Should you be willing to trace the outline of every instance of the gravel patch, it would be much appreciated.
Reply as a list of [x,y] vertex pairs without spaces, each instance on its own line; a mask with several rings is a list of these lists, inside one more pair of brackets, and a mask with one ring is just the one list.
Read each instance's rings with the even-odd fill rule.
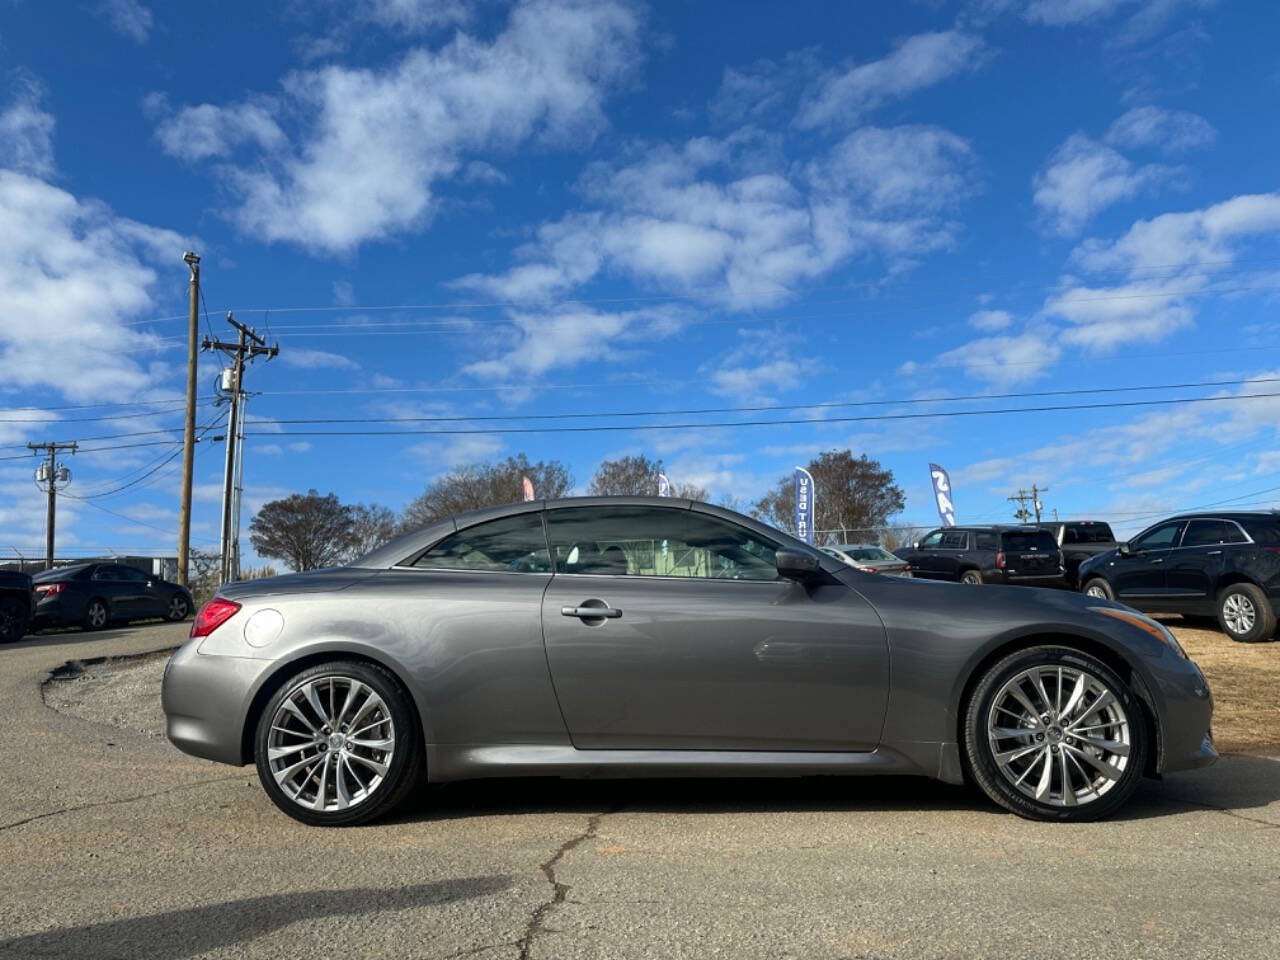
[[165,719],[161,704],[161,686],[165,665],[172,651],[162,651],[135,657],[107,658],[82,661],[71,661],[55,670],[42,688],[46,705],[60,712],[82,719],[140,733],[154,739],[163,739],[165,735]]

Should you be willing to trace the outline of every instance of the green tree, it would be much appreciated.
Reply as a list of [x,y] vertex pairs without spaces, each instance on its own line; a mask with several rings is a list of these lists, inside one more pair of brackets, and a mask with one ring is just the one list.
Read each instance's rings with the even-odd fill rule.
[[[902,511],[905,505],[903,493],[894,481],[892,472],[864,454],[855,458],[849,450],[832,450],[821,454],[807,465],[814,482],[815,532],[815,542],[824,543],[877,539],[878,528],[884,528],[889,517]],[[795,504],[793,475],[788,475],[779,479],[773,489],[754,504],[751,514],[783,530],[794,531]]]

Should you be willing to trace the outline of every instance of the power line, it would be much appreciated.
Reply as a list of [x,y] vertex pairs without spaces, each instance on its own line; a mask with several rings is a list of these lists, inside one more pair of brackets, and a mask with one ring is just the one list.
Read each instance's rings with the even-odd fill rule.
[[[181,447],[157,462],[153,466],[140,476],[111,490],[103,492],[89,494],[74,498],[86,501],[108,497],[130,488],[140,483],[177,458],[183,451]],[[201,439],[211,430],[221,424],[223,418],[219,417],[202,428],[197,440]]]
[[[77,452],[81,454],[103,452],[115,452],[119,450],[161,445],[180,444],[180,440],[167,440],[163,441],[146,441],[129,444],[123,444],[90,448],[81,448]],[[30,455],[8,455],[0,457],[0,461],[28,460]]]
[[245,436],[382,436],[562,433],[611,432],[624,431],[725,428],[888,421],[1066,411],[1127,408],[1198,403],[1233,402],[1280,397],[1280,392],[1213,397],[1176,398],[1084,404],[1066,404],[975,410],[888,414],[819,418],[669,423],[653,423],[637,425],[609,424],[561,427],[505,427],[481,429],[445,430],[290,431],[280,433],[252,432]]

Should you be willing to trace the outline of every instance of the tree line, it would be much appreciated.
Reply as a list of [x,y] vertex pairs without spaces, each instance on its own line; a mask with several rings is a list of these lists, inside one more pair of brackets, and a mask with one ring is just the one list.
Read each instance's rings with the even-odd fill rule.
[[[572,494],[575,478],[560,460],[531,461],[522,453],[500,461],[463,466],[438,477],[399,514],[377,503],[342,503],[334,492],[322,495],[314,489],[269,502],[252,519],[249,526],[251,544],[260,556],[279,560],[298,571],[351,562],[377,548],[399,534],[424,527],[458,513],[523,500],[523,478],[529,478],[538,499],[556,499]],[[821,454],[807,464],[815,485],[815,526],[821,542],[839,543],[876,541],[872,528],[883,528],[888,518],[902,511],[906,501],[891,472],[864,454],[855,458],[850,450],[832,450]],[[662,463],[641,454],[602,461],[586,488],[588,496],[657,495]],[[724,498],[723,505],[746,512],[786,532],[794,529],[794,487],[789,473],[745,509],[735,498]],[[670,488],[670,496],[708,502],[710,492],[694,483],[674,482]]]

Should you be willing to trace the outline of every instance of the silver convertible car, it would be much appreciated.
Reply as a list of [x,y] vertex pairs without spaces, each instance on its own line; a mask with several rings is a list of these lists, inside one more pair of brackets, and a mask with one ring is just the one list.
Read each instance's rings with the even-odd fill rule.
[[362,823],[390,811],[416,783],[490,776],[677,776],[917,774],[957,784],[970,781],[1011,812],[1041,820],[1091,820],[1114,812],[1144,776],[1203,766],[1216,759],[1210,729],[1212,702],[1204,677],[1164,626],[1121,604],[1062,591],[996,587],[978,591],[944,583],[867,574],[750,518],[696,501],[625,497],[532,502],[465,514],[398,539],[350,566],[229,585],[200,611],[190,637],[166,668],[162,698],[171,741],[191,754],[235,765],[255,763],[266,792],[285,813],[312,825]]

